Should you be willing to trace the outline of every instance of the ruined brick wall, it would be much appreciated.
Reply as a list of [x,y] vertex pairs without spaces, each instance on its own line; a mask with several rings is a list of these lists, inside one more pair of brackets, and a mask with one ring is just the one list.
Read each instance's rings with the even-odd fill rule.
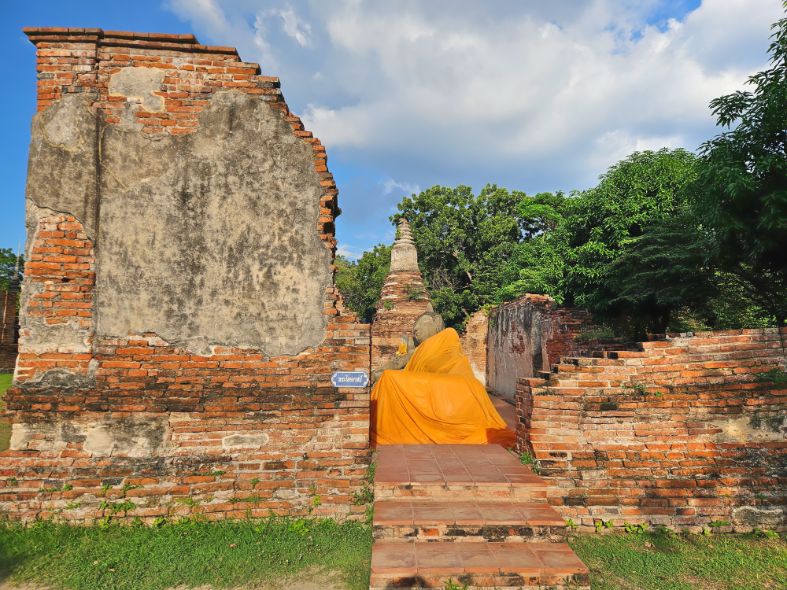
[[18,352],[18,348],[16,344],[0,344],[0,373],[13,373]]
[[26,32],[38,51],[38,112],[33,123],[27,191],[27,261],[23,286],[19,356],[14,385],[6,397],[13,421],[11,448],[0,456],[0,514],[23,520],[53,516],[80,523],[103,517],[152,519],[195,513],[213,517],[278,514],[360,515],[364,508],[353,504],[368,463],[368,389],[334,389],[329,380],[335,370],[369,370],[369,329],[344,309],[333,283],[337,189],[327,167],[325,149],[287,108],[275,77],[261,75],[259,65],[241,61],[234,48],[201,46],[193,36],[106,32],[96,29],[30,29]]
[[609,347],[612,343],[583,339],[584,335],[596,328],[589,313],[583,310],[555,306],[554,300],[544,295],[526,294],[516,300],[502,304],[489,312],[487,376],[487,387],[496,394],[514,401],[518,379],[536,376],[542,371],[546,371],[563,356],[586,354]]
[[476,377],[482,384],[486,384],[488,323],[489,325],[488,312],[485,310],[479,310],[470,316],[466,322],[464,332],[461,336],[461,344],[463,352],[470,362],[471,367]]
[[19,296],[18,289],[13,285],[9,290],[0,290],[0,372],[13,372],[16,360],[17,353],[18,325],[18,300]]
[[402,343],[412,347],[413,330],[416,320],[423,314],[433,310],[417,261],[417,254],[407,221],[402,219],[399,223],[396,239],[392,247],[391,268],[382,288],[375,316],[371,328],[371,364],[372,370],[378,369],[397,354],[397,350]]
[[7,345],[16,344],[17,340],[18,312],[18,306],[19,292],[17,286],[13,286],[6,290],[0,290],[0,345]]
[[768,376],[768,371],[786,371],[785,342],[787,330],[763,329],[700,333],[643,343],[639,352],[607,352],[604,358],[578,358],[563,362],[548,379],[522,379],[517,390],[517,411],[522,421],[518,434],[519,450],[532,452],[550,483],[550,502],[578,525],[590,529],[596,520],[610,521],[618,527],[626,523],[646,523],[696,530],[713,522],[730,524],[721,529],[750,530],[754,527],[784,529],[787,482],[787,385]]

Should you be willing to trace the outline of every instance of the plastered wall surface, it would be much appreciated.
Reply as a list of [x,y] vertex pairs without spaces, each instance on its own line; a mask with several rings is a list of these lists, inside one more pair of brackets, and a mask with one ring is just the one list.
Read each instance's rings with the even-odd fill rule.
[[550,297],[542,295],[526,294],[518,299],[500,305],[489,312],[488,326],[487,387],[496,394],[513,402],[518,380],[522,378],[538,376],[541,371],[547,371],[562,356],[577,354],[588,354],[593,351],[608,348],[607,344],[592,340],[583,339],[584,334],[595,327],[590,314],[583,310],[558,307]]

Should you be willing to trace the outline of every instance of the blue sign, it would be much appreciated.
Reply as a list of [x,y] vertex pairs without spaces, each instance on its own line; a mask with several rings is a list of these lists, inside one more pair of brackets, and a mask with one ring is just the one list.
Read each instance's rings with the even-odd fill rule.
[[363,388],[369,385],[369,375],[364,371],[349,371],[345,372],[336,372],[332,374],[331,382],[334,387],[342,387]]

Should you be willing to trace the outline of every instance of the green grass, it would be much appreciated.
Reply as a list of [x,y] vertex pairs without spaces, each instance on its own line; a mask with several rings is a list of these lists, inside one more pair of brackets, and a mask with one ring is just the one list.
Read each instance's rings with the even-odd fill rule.
[[[306,579],[318,585],[327,577],[359,590],[368,588],[372,538],[370,527],[362,523],[275,518],[259,521],[227,521],[213,523],[190,521],[156,527],[112,525],[101,529],[42,523],[31,526],[0,525],[0,584],[42,584],[56,590],[108,589],[161,590],[178,587],[189,588],[207,585],[215,589],[246,587]],[[760,538],[753,535],[675,535],[664,533],[579,535],[569,542],[591,570],[592,590],[741,590],[778,589],[787,587],[787,542],[777,538]]]
[[0,584],[5,581],[16,584],[41,583],[55,589],[84,590],[106,589],[161,590],[180,586],[191,587],[210,585],[215,588],[230,588],[280,580],[306,572],[319,581],[320,572],[337,574],[350,589],[368,589],[372,537],[370,527],[361,523],[273,518],[259,521],[227,521],[212,523],[188,521],[157,527],[111,525],[106,528],[92,528],[40,523],[33,526],[0,525]]
[[[9,422],[1,417],[0,418],[0,451],[4,450],[8,448],[11,434],[11,426]],[[12,374],[0,373],[0,413],[5,412],[4,395],[6,390],[10,387],[12,380]]]
[[590,569],[593,590],[746,590],[787,588],[787,543],[779,539],[758,538],[753,535],[675,535],[667,533],[582,535],[570,540],[571,546]]

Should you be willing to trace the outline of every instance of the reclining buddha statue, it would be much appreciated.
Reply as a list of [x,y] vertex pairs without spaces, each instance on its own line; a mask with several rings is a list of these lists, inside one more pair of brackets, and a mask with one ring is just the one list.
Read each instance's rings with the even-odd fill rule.
[[416,348],[401,370],[389,369],[382,371],[372,390],[371,441],[373,446],[384,444],[501,444],[508,447],[513,446],[515,436],[498,413],[484,387],[475,377],[469,362],[462,352],[458,333],[452,328],[442,329],[442,321],[421,321],[425,316],[438,314],[425,314],[416,322],[415,337]]

